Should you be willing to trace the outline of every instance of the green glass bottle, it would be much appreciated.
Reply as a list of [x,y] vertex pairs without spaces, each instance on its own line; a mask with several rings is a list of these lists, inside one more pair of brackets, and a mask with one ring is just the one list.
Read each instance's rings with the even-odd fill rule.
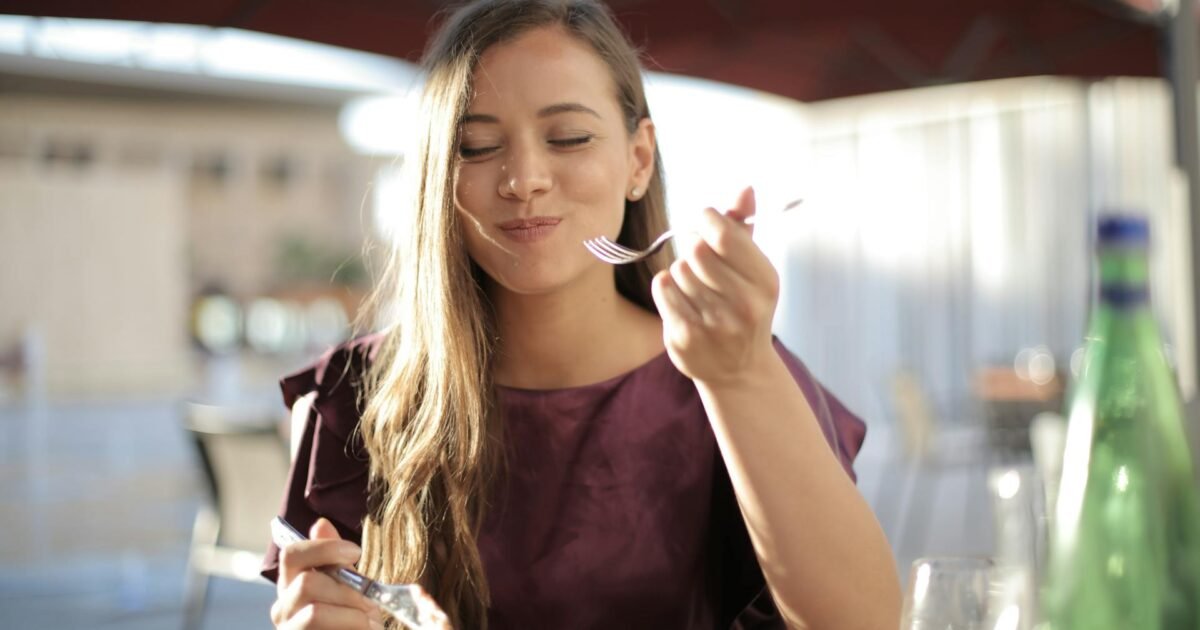
[[1083,367],[1067,400],[1068,425],[1061,483],[1050,538],[1049,561],[1041,608],[1046,627],[1055,630],[1200,630],[1200,506],[1195,485],[1182,405],[1173,373],[1164,356],[1159,331],[1149,305],[1148,276],[1148,227],[1145,218],[1111,215],[1100,220],[1098,244],[1100,291],[1089,320]]

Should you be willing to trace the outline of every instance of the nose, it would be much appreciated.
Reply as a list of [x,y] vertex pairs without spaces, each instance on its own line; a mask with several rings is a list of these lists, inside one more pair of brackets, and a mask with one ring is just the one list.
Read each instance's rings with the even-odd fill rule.
[[545,153],[536,147],[514,145],[510,149],[501,168],[499,192],[502,197],[511,198],[527,201],[536,195],[548,191],[552,186],[552,179]]

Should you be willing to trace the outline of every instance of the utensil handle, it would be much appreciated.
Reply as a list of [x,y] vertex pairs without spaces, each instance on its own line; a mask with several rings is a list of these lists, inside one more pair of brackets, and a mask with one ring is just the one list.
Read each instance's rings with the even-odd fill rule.
[[[392,614],[406,626],[410,628],[419,628],[416,605],[408,591],[408,585],[388,585],[377,582],[351,569],[344,567],[330,567],[321,570],[336,580],[354,589]],[[277,516],[272,519],[270,526],[273,542],[281,549],[298,542],[309,539],[281,517]]]
[[[778,212],[786,212],[800,205],[805,201],[802,197],[791,201],[784,205]],[[761,215],[756,214],[746,218],[743,222],[744,225],[754,225]]]

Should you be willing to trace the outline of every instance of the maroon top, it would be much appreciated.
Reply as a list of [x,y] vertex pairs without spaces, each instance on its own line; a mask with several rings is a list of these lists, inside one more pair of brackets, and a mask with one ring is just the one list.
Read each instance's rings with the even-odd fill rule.
[[[630,372],[597,384],[551,391],[498,387],[498,403],[506,422],[507,468],[505,488],[493,500],[478,540],[491,592],[490,627],[496,629],[546,627],[561,628],[641,627],[654,628],[785,628],[767,590],[712,431],[693,382],[678,371],[665,352]],[[313,391],[318,392],[290,475],[281,514],[303,532],[320,516],[330,519],[343,537],[359,543],[366,509],[367,461],[360,438],[353,431],[360,418],[356,393],[365,366],[378,349],[381,335],[372,335],[333,349],[312,366],[280,381],[286,405]],[[818,383],[796,357],[775,340],[775,345],[814,411],[826,437],[849,475],[865,435],[865,425]],[[278,549],[270,546],[262,574],[276,579]]]

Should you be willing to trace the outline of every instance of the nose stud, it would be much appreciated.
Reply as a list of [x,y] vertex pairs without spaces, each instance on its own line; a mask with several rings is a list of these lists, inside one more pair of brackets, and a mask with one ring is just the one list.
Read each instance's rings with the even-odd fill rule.
[[501,193],[507,193],[511,194],[516,192],[517,181],[515,177],[510,177],[502,181],[501,188]]

